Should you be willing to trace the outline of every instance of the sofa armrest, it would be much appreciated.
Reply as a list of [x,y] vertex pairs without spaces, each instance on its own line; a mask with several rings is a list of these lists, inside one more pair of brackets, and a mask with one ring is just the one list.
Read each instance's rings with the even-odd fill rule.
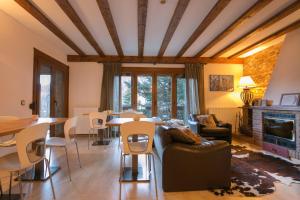
[[230,186],[230,169],[231,155],[229,143],[222,141],[211,141],[209,142],[203,142],[202,145],[188,145],[175,143],[167,147],[164,152],[162,163],[163,176],[162,179],[162,184],[164,191],[180,191],[197,190],[211,188],[222,188]]
[[226,123],[220,122],[219,124],[218,122],[218,127],[228,128],[230,133],[232,133],[232,124],[228,123]]
[[188,124],[190,129],[195,133],[199,134],[201,131],[201,129],[205,127],[205,125],[201,124],[200,123],[196,121],[188,120]]

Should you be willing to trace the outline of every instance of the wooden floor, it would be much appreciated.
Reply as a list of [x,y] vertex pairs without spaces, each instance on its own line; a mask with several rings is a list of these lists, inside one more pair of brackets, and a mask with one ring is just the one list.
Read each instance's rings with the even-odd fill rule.
[[[62,200],[113,200],[119,198],[119,164],[120,152],[118,148],[118,140],[116,139],[108,146],[98,146],[87,149],[87,141],[85,137],[81,137],[79,141],[81,161],[82,161],[82,167],[80,170],[77,160],[75,147],[70,150],[70,159],[72,178],[72,183],[68,178],[67,169],[64,150],[55,150],[52,159],[52,164],[57,163],[63,168],[53,177],[57,199]],[[159,199],[172,200],[195,200],[228,199],[266,200],[273,200],[300,199],[300,185],[295,184],[288,186],[278,183],[274,194],[261,197],[252,198],[248,197],[241,198],[228,196],[224,197],[218,197],[207,191],[186,192],[164,193],[161,188],[161,169],[159,161],[156,158],[156,164],[158,183]],[[122,186],[122,199],[138,200],[155,199],[155,193],[154,182],[151,180],[151,184],[147,183],[124,183]],[[25,183],[24,191],[28,192],[27,199],[36,200],[47,200],[52,199],[50,181],[43,182]],[[241,139],[234,142],[241,144]],[[256,148],[252,144],[251,148]],[[128,158],[128,164],[131,162]],[[15,191],[18,191],[16,186]],[[145,159],[139,159],[143,161]]]

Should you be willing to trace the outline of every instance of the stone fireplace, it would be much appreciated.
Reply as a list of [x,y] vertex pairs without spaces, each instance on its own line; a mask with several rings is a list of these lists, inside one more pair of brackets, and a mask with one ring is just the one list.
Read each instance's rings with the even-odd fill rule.
[[260,146],[265,150],[288,158],[293,158],[300,159],[300,107],[287,107],[273,106],[271,107],[253,107],[253,117],[252,121],[253,131],[253,138],[255,143]]

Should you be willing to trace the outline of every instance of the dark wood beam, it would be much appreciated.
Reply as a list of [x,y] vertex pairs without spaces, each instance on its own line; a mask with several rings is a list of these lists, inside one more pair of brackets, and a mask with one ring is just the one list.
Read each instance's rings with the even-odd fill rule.
[[183,55],[186,51],[194,42],[206,29],[217,17],[230,2],[232,0],[218,0],[218,1],[210,11],[208,14],[193,33],[184,45],[176,56],[179,57]]
[[117,51],[119,56],[124,56],[124,55],[119,38],[117,32],[117,31],[112,15],[109,5],[108,0],[97,0],[97,3],[101,13],[103,17],[109,32],[115,47]]
[[234,54],[228,57],[231,58],[236,58],[256,48],[280,37],[296,29],[300,28],[300,20],[299,20],[287,26],[272,34],[262,39],[247,47]]
[[101,63],[108,62],[134,63],[152,63],[157,64],[155,63],[174,64],[196,63],[210,63],[239,64],[243,64],[243,59],[238,58],[232,59],[222,58],[212,59],[208,57],[197,57],[199,58],[192,57],[166,57],[146,56],[142,57],[136,56],[126,56],[122,57],[116,56],[107,56],[101,57],[103,56],[88,55],[84,56],[72,55],[68,55],[67,60],[68,58],[68,62],[97,62]]
[[236,47],[249,38],[255,35],[273,25],[282,19],[300,9],[300,1],[298,0],[297,1],[293,3],[287,7],[282,10],[278,13],[266,20],[264,22],[240,37],[230,44],[213,55],[212,58],[216,58],[227,52],[232,49]]
[[166,32],[160,48],[158,55],[160,57],[162,57],[165,52],[166,49],[173,36],[174,33],[177,28],[182,17],[190,1],[191,0],[179,0],[170,22],[168,28]]
[[104,54],[102,50],[99,46],[98,44],[83,22],[82,21],[74,9],[71,5],[68,0],[55,0],[56,2],[61,8],[64,12],[78,29],[86,39],[96,51],[99,55],[104,56]]
[[72,49],[80,55],[85,55],[85,54],[74,42],[57,27],[51,20],[46,17],[46,15],[41,12],[40,9],[28,0],[15,0],[15,2],[19,4],[22,7],[35,18],[53,33],[59,38]]
[[138,54],[139,56],[143,56],[144,50],[145,32],[146,26],[147,10],[148,4],[148,0],[138,0],[138,12],[137,10],[138,16]]
[[195,55],[195,57],[199,57],[206,53],[209,50],[219,42],[225,38],[227,36],[233,31],[235,30],[243,24],[250,18],[257,14],[260,11],[266,6],[274,0],[259,0],[245,12],[237,19],[222,32],[210,42]]

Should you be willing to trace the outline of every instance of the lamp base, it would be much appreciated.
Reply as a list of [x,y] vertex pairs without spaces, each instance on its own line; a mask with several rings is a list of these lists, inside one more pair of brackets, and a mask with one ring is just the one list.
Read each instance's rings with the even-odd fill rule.
[[251,103],[253,99],[254,95],[250,90],[249,88],[245,88],[244,87],[243,92],[241,92],[240,96],[242,100],[243,101],[245,106],[250,106]]

